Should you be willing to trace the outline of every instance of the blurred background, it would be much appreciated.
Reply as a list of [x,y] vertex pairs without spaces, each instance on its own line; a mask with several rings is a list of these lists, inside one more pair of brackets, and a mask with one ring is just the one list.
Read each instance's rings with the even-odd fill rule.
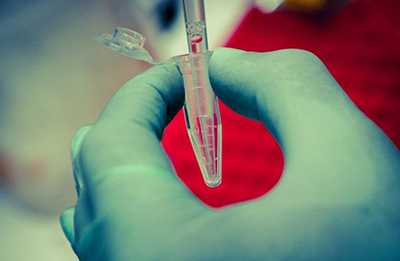
[[[0,236],[0,260],[77,260],[58,226],[58,216],[63,208],[74,205],[75,197],[69,153],[70,141],[75,130],[79,127],[94,121],[108,98],[127,80],[146,69],[148,65],[120,56],[97,44],[94,39],[98,34],[111,31],[116,26],[124,26],[143,33],[147,40],[147,47],[156,58],[161,59],[186,52],[186,42],[180,0],[88,0],[84,1],[72,0],[1,0],[0,5],[0,107]],[[400,147],[400,29],[400,2],[396,0],[230,0],[205,0],[210,47],[227,46],[252,51],[268,51],[285,48],[302,48],[314,52],[322,59],[350,97],[396,144]],[[276,143],[260,124],[245,119],[221,104],[223,131],[223,184],[216,189],[209,189],[204,185],[187,136],[181,111],[165,131],[163,144],[183,181],[205,203],[217,207],[258,197],[266,193],[278,182],[283,166],[283,157]]]

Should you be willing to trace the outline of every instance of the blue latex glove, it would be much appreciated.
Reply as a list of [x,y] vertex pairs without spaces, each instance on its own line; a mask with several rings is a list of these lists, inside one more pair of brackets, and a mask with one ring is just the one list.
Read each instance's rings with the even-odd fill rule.
[[75,179],[79,198],[75,208],[66,210],[61,217],[62,228],[80,260],[347,260],[399,260],[400,222],[398,207],[400,162],[398,150],[382,132],[357,109],[318,59],[307,51],[285,50],[267,53],[253,53],[230,49],[217,49],[210,60],[210,75],[213,88],[222,101],[239,113],[262,122],[277,138],[285,156],[284,176],[277,187],[264,198],[216,210],[202,204],[178,180],[160,143],[163,130],[182,105],[184,95],[180,75],[173,64],[155,66],[131,80],[113,96],[99,118],[93,125],[80,129],[75,136],[72,146]]

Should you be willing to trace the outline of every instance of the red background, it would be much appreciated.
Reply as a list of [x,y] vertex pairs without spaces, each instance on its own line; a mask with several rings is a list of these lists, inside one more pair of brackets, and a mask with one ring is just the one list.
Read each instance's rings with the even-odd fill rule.
[[[299,13],[281,11],[266,15],[254,8],[249,11],[225,46],[252,51],[268,51],[286,48],[300,48],[312,51],[320,57],[346,92],[365,114],[371,119],[400,147],[400,29],[400,0],[360,0],[351,2],[329,19],[323,19]],[[163,143],[180,177],[195,194],[207,204],[217,207],[263,195],[277,183],[281,175],[283,167],[283,157],[277,144],[261,125],[240,116],[221,104],[221,113],[223,128],[223,184],[215,189],[208,188],[204,185],[185,130],[182,112],[176,117],[166,130]]]

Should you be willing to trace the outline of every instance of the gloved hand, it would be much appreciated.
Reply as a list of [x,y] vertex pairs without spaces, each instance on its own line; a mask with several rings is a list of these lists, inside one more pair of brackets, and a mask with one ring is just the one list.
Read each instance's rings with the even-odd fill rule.
[[180,75],[173,64],[155,66],[131,80],[112,97],[99,118],[93,125],[80,129],[73,140],[72,151],[78,198],[75,208],[66,210],[61,217],[62,227],[74,250],[81,260],[351,260],[393,260],[400,257],[399,246],[400,219],[398,210],[400,161],[398,150],[382,132],[360,112],[341,89],[318,58],[305,51],[287,50],[265,53],[253,53],[230,49],[217,49],[211,57],[209,70],[212,85],[217,95],[236,112],[264,123],[277,139],[284,153],[285,165],[283,177],[275,189],[262,199],[243,203],[217,210],[209,208],[197,200],[177,179],[166,155],[160,145],[163,130],[182,105],[184,95]]

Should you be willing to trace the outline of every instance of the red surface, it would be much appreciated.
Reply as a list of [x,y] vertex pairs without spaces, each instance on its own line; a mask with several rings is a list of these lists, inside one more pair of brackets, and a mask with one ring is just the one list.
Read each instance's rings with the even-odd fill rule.
[[[400,0],[360,0],[352,2],[328,20],[321,20],[300,14],[283,11],[265,15],[256,9],[251,9],[226,45],[226,46],[255,51],[268,51],[285,48],[300,48],[312,51],[322,59],[343,88],[357,105],[400,147],[400,32]],[[221,109],[223,129],[223,184],[215,189],[209,189],[203,183],[185,130],[182,112],[176,117],[166,130],[163,143],[180,177],[196,195],[209,205],[218,206],[253,198],[264,194],[276,184],[281,174],[283,166],[283,158],[276,143],[263,127],[236,114],[223,105]]]

